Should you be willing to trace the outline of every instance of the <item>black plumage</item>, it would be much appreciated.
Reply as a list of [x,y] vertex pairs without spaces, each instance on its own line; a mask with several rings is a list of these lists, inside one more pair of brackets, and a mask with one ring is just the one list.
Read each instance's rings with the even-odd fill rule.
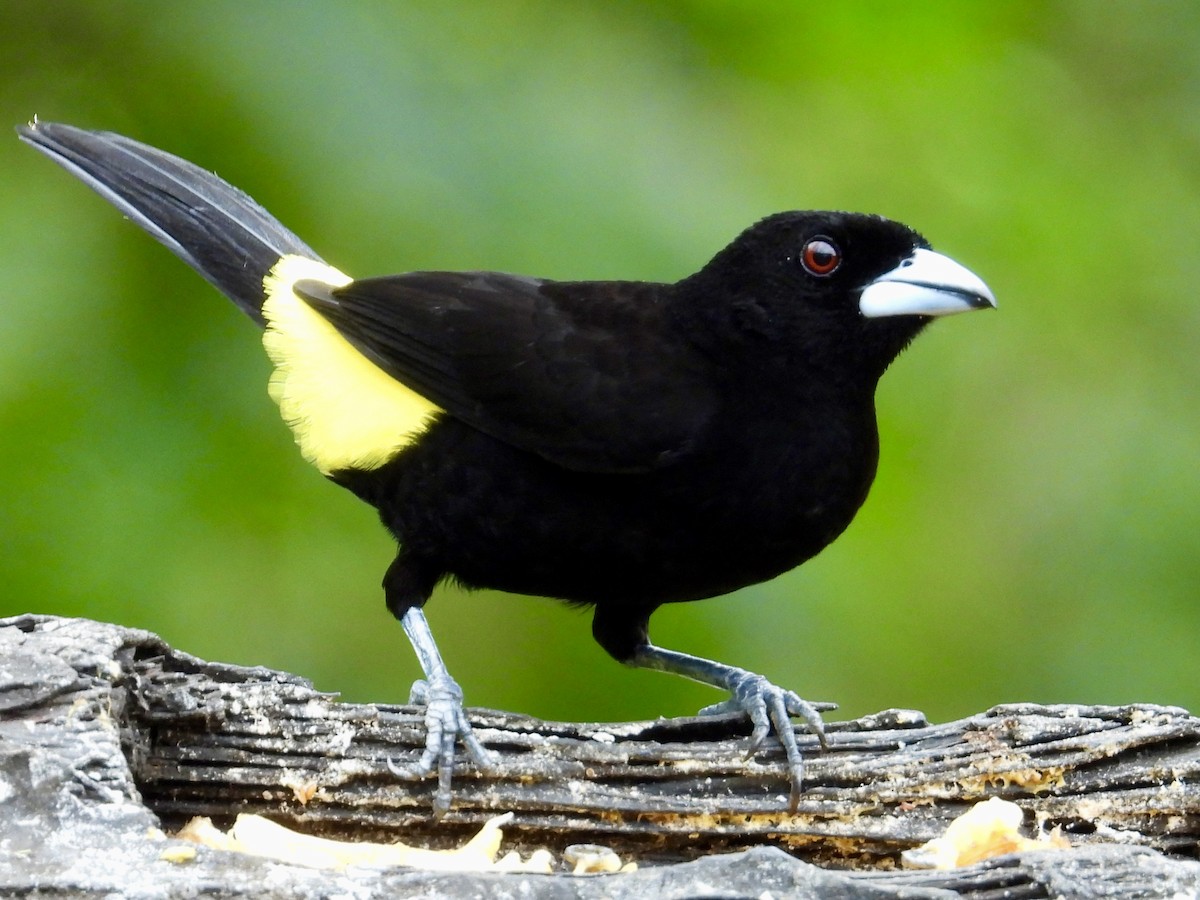
[[845,529],[868,494],[879,456],[873,392],[883,371],[934,316],[995,305],[987,286],[903,225],[875,216],[835,212],[787,212],[768,217],[745,231],[697,273],[674,284],[634,282],[559,282],[491,272],[423,272],[353,281],[330,267],[244,194],[187,162],[119,136],[35,122],[20,135],[86,181],[237,302],[267,332],[263,340],[277,368],[271,388],[305,455],[329,477],[375,507],[400,548],[383,581],[387,605],[405,627],[428,678],[417,693],[428,705],[429,744],[415,775],[439,769],[438,812],[448,807],[454,740],[461,739],[479,764],[491,762],[466,720],[458,686],[447,673],[420,611],[441,579],[594,606],[593,634],[610,655],[628,664],[670,671],[730,690],[731,699],[711,709],[742,709],[754,720],[753,748],[774,729],[787,750],[794,803],[803,765],[788,717],[802,716],[823,740],[817,711],[794,694],[742,669],[656,647],[649,641],[648,619],[661,604],[705,599],[774,577],[814,556]]

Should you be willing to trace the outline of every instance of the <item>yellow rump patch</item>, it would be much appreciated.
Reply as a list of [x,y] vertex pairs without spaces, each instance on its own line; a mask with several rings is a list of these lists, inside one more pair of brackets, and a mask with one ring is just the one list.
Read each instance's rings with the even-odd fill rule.
[[325,474],[348,468],[366,470],[377,469],[423,432],[439,407],[395,380],[358,352],[332,325],[293,292],[292,287],[298,280],[311,279],[340,287],[352,281],[347,275],[321,262],[292,255],[283,256],[264,279],[265,300],[262,311],[267,324],[262,343],[275,366],[268,389],[292,431],[304,457]]

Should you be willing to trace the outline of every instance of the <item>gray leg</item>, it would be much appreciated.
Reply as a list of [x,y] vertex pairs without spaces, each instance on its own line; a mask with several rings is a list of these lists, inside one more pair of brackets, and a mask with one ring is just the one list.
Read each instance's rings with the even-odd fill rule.
[[[701,710],[701,715],[740,711],[748,715],[754,727],[747,758],[760,747],[773,729],[777,735],[785,751],[791,784],[790,808],[794,811],[798,806],[803,778],[803,759],[797,744],[790,717],[802,718],[820,742],[822,749],[828,749],[819,707],[802,699],[795,692],[778,687],[762,676],[742,669],[699,657],[654,646],[646,638],[623,662],[633,666],[678,674],[695,681],[728,690],[731,695],[729,699]],[[830,704],[820,704],[822,709],[835,708]]]
[[422,610],[418,607],[410,607],[402,616],[400,621],[412,645],[425,676],[424,680],[414,683],[409,703],[424,705],[427,732],[425,750],[420,760],[411,768],[393,770],[406,777],[423,778],[437,768],[438,785],[434,801],[434,818],[441,818],[450,808],[455,744],[460,738],[470,758],[482,769],[491,769],[495,760],[474,734],[465,714],[462,689],[447,671]]

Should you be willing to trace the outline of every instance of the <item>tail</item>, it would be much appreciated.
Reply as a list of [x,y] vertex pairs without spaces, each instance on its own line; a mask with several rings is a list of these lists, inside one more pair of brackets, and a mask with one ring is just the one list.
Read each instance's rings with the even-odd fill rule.
[[263,327],[264,278],[284,255],[294,255],[321,262],[320,257],[251,198],[213,174],[183,159],[113,133],[89,131],[65,125],[37,121],[17,129],[21,140],[35,147],[87,184],[203,276]]

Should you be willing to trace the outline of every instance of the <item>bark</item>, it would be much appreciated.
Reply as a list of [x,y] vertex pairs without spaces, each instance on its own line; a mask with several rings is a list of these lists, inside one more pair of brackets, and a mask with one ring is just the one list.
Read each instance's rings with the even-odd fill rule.
[[[393,770],[415,761],[424,743],[423,719],[413,708],[339,703],[294,675],[206,662],[174,650],[150,633],[89,621],[27,616],[0,621],[0,895],[191,897],[201,890],[218,897],[448,896],[627,897],[696,895],[802,897],[1167,897],[1200,891],[1200,864],[1193,862],[1200,834],[1200,720],[1181,709],[1149,705],[1114,707],[1007,705],[952,723],[929,724],[919,712],[895,710],[829,726],[830,750],[822,755],[809,735],[805,791],[799,809],[791,815],[781,751],[773,744],[745,761],[747,725],[737,718],[598,724],[557,723],[486,710],[471,710],[473,727],[501,762],[493,775],[466,768],[456,779],[454,808],[440,823],[430,820],[433,780],[405,780]],[[237,813],[256,812],[303,831],[354,840],[398,840],[425,846],[456,846],[494,814],[513,811],[504,849],[549,848],[558,858],[570,844],[601,843],[640,865],[638,873],[594,877],[431,873],[405,869],[323,871],[205,848],[186,865],[159,858],[172,843],[155,833],[201,814],[226,823]],[[948,872],[897,871],[899,853],[943,833],[948,822],[978,801],[996,795],[1021,805],[1029,831],[1057,826],[1071,839],[1071,850],[1019,854]]]

